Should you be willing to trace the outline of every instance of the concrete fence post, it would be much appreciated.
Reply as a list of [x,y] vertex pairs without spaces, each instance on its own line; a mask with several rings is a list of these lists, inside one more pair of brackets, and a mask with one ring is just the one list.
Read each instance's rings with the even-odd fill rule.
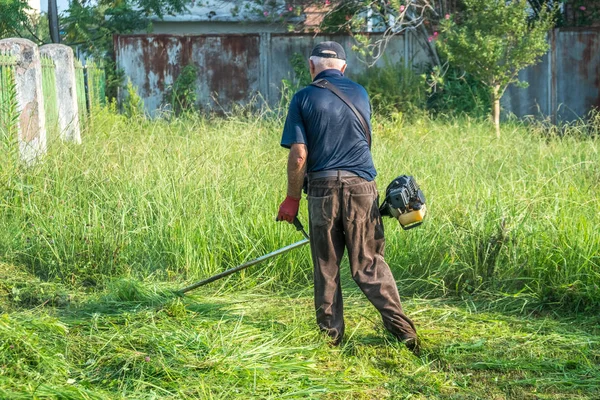
[[27,163],[32,163],[40,156],[46,153],[46,134],[44,104],[42,90],[42,77],[40,55],[37,45],[26,39],[2,39],[0,43],[0,51],[7,51],[16,58],[16,65],[14,71],[17,104],[19,115],[19,120],[17,125],[19,147],[21,159]]
[[73,50],[69,47],[61,44],[48,44],[40,47],[40,53],[52,59],[55,65],[56,86],[56,90],[58,106],[58,125],[60,133],[60,138],[65,141],[71,141],[77,143],[81,143],[81,139],[77,93]]

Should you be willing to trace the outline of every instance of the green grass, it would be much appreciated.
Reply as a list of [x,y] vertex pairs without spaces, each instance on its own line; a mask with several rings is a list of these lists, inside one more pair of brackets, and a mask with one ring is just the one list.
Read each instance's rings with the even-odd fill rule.
[[[27,170],[3,153],[0,165],[0,258],[25,266],[39,278],[88,286],[100,285],[108,277],[127,276],[191,282],[302,239],[290,226],[273,222],[279,203],[284,196],[286,151],[278,146],[282,119],[251,116],[225,119],[193,117],[172,121],[130,120],[101,109],[81,147],[53,142],[45,161]],[[487,123],[469,119],[437,120],[417,119],[408,125],[399,120],[374,121],[374,151],[380,192],[397,174],[413,174],[427,195],[429,214],[423,227],[404,233],[393,219],[386,220],[387,258],[406,293],[435,296],[491,290],[534,293],[540,303],[567,305],[579,310],[600,305],[599,281],[600,277],[600,167],[597,137],[547,137],[521,124],[505,124],[502,140],[495,139]],[[294,252],[231,278],[231,284],[303,287],[310,283],[309,255],[307,250]],[[300,219],[307,223],[306,201],[302,202]]]
[[[591,127],[573,126],[557,135],[540,127],[508,122],[499,141],[488,123],[469,119],[431,120],[427,118],[374,120],[374,151],[380,193],[397,174],[414,174],[427,195],[429,214],[423,226],[404,233],[393,219],[386,219],[387,259],[398,282],[407,312],[415,320],[424,343],[423,356],[418,359],[384,332],[378,316],[345,273],[344,282],[347,310],[347,340],[342,348],[331,348],[315,327],[311,293],[311,266],[308,248],[297,249],[179,298],[173,290],[302,239],[290,225],[274,222],[278,204],[284,198],[286,151],[278,147],[283,120],[252,115],[227,118],[190,116],[172,121],[127,119],[104,108],[95,114],[80,146],[50,140],[50,151],[41,163],[29,168],[15,161],[15,151],[0,153],[0,398],[144,399],[183,398],[396,398],[591,399],[600,397],[600,322],[597,316],[600,305],[600,167],[597,136],[584,134]],[[300,220],[307,222],[306,201],[302,202]]]
[[[404,302],[405,309],[415,320],[423,341],[422,356],[417,358],[383,330],[378,314],[348,279],[345,283],[347,338],[341,348],[331,348],[315,327],[310,289],[287,293],[274,293],[261,289],[242,291],[228,290],[215,294],[215,288],[205,287],[184,298],[171,295],[163,284],[118,279],[105,291],[89,294],[78,293],[67,306],[24,308],[6,297],[1,298],[7,312],[0,317],[0,398],[143,399],[209,398],[213,399],[248,398],[275,399],[283,398],[364,399],[401,398],[432,399],[591,399],[600,397],[600,320],[597,316],[540,314],[525,306],[526,298],[434,299],[412,298]],[[31,276],[30,286],[39,285]]]

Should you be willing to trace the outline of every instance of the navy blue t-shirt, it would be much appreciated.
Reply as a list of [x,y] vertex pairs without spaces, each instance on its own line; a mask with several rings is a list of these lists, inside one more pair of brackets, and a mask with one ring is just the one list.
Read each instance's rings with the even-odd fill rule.
[[[308,86],[295,94],[291,101],[284,128],[281,142],[281,146],[288,148],[297,143],[306,144],[308,152],[307,167],[307,172],[316,172],[326,170],[344,170],[352,172],[369,181],[374,180],[376,173],[367,140],[360,121],[354,113],[345,103],[329,90],[312,86]],[[348,97],[370,126],[370,105],[367,92],[362,86],[345,77],[339,70],[329,69],[317,75],[314,80],[324,78],[336,86]]]

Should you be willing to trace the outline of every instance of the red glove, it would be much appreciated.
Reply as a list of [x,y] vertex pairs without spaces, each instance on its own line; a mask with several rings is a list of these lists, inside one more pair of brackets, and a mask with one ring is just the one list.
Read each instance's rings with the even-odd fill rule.
[[290,223],[292,223],[294,219],[298,214],[299,204],[301,199],[292,197],[288,195],[285,200],[281,204],[279,208],[277,219],[279,222],[284,220]]

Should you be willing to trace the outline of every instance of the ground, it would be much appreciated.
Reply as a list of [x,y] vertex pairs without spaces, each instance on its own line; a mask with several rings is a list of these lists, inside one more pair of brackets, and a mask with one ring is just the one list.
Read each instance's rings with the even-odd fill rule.
[[[342,347],[331,347],[315,326],[310,287],[293,293],[226,289],[223,280],[201,288],[183,297],[174,294],[164,285],[122,279],[116,281],[100,294],[68,293],[65,288],[31,281],[29,287],[37,288],[37,294],[29,296],[29,307],[22,307],[13,292],[3,294],[4,313],[0,320],[2,363],[0,367],[0,392],[3,398],[106,398],[271,398],[375,399],[394,398],[433,399],[591,399],[600,397],[600,318],[592,315],[562,315],[528,304],[528,297],[482,296],[476,298],[404,298],[405,310],[416,322],[423,345],[422,356],[416,357],[384,330],[376,312],[351,281],[344,282],[347,331]],[[15,274],[16,268],[3,266],[4,270],[12,270],[9,285],[16,287],[28,274]]]

